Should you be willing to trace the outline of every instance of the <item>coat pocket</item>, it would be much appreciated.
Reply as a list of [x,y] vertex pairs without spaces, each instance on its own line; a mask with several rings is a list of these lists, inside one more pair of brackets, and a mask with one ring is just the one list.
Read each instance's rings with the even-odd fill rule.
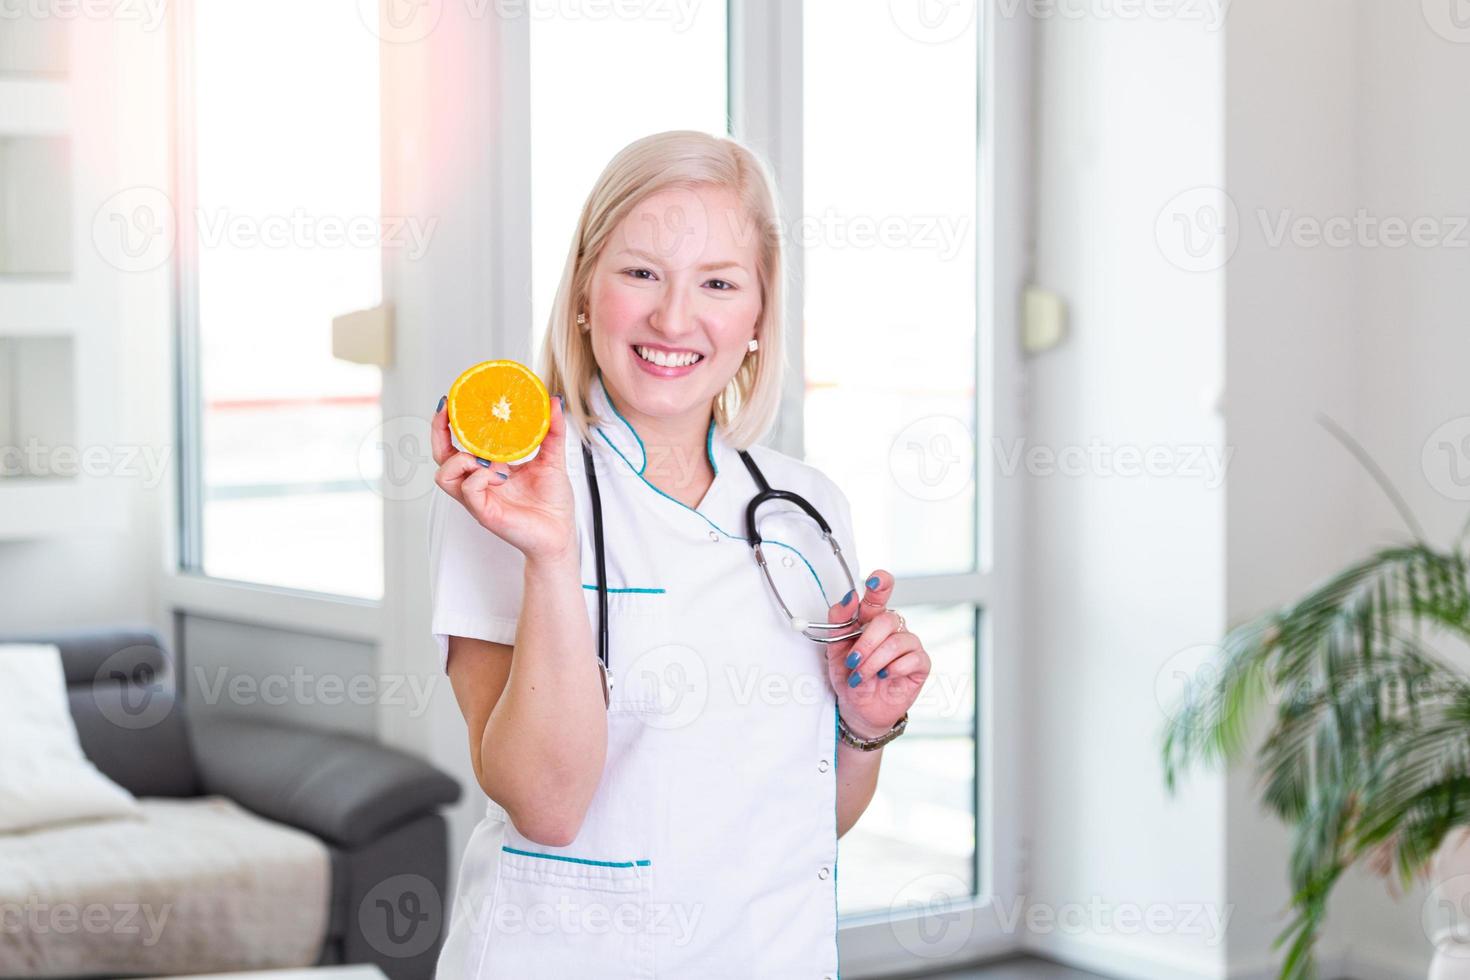
[[648,927],[653,881],[652,860],[634,856],[595,857],[533,851],[508,845],[502,845],[478,978],[482,980],[581,977],[653,978],[654,960],[653,937]]

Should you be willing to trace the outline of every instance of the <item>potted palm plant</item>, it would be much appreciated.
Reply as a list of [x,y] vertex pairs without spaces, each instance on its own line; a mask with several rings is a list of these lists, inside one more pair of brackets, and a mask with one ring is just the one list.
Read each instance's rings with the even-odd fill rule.
[[[1279,974],[1280,980],[1308,980],[1317,976],[1314,952],[1332,889],[1346,870],[1359,862],[1403,888],[1429,876],[1437,858],[1459,861],[1458,873],[1470,873],[1466,850],[1449,850],[1464,839],[1446,840],[1454,829],[1470,826],[1470,676],[1443,660],[1432,644],[1447,637],[1470,641],[1470,559],[1465,549],[1467,527],[1448,548],[1431,547],[1398,492],[1355,442],[1333,424],[1323,421],[1363,463],[1393,501],[1412,533],[1412,540],[1376,552],[1322,582],[1298,600],[1229,630],[1203,684],[1191,684],[1163,728],[1162,755],[1166,787],[1173,793],[1183,772],[1193,764],[1221,765],[1237,761],[1249,751],[1254,722],[1265,712],[1275,713],[1255,763],[1263,805],[1290,827],[1291,920],[1272,946],[1288,945]],[[1461,932],[1435,937],[1441,955],[1430,975],[1456,976],[1445,963],[1448,943],[1463,941]]]

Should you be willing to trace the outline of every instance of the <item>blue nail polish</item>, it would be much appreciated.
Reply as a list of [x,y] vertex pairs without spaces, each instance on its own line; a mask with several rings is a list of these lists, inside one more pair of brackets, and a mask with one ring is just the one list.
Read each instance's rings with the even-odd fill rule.
[[502,481],[507,480],[509,475],[507,472],[499,471],[495,471],[495,475],[497,479]]
[[866,585],[868,589],[878,589],[881,580],[875,575],[867,580]]
[[488,467],[492,464],[490,462],[484,459],[476,457],[476,460],[479,465],[484,467]]
[[436,413],[443,410],[446,404],[447,400],[447,395],[442,395],[440,399],[436,408]]
[[560,407],[564,407],[564,401],[561,395],[557,395],[553,396],[557,402]]
[[877,673],[878,678],[887,678],[887,667],[880,669]]
[[849,668],[853,668],[857,666],[861,659],[860,651],[852,650],[846,659],[846,666]]
[[855,671],[848,677],[848,687],[857,687],[861,682],[861,675]]
[[854,594],[852,590],[849,590],[841,601],[841,605],[845,606],[851,602]]

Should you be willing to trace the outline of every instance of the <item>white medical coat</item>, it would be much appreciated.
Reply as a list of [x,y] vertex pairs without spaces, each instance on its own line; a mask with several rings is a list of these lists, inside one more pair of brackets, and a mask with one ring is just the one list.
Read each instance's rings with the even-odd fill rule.
[[[799,978],[837,980],[836,712],[823,647],[790,628],[771,596],[744,536],[745,507],[758,488],[736,451],[712,422],[705,449],[717,475],[694,510],[658,490],[647,473],[677,461],[650,460],[636,430],[615,410],[598,376],[588,403],[606,421],[591,432],[605,534],[612,688],[605,769],[576,840],[560,848],[526,839],[491,799],[465,850],[438,975],[443,980],[516,978]],[[436,489],[430,515],[432,628],[444,666],[449,634],[513,644],[523,585],[523,555],[473,520],[460,504]],[[759,526],[771,571],[794,614],[821,621],[849,586],[814,522],[780,500],[761,507]],[[830,524],[856,577],[864,574],[855,554],[848,500],[836,484],[812,466],[764,446],[748,450],[772,487],[805,495]],[[598,615],[591,505],[580,444],[570,429],[565,455],[581,542],[584,594],[595,643]],[[595,647],[587,651],[587,671],[597,671]]]

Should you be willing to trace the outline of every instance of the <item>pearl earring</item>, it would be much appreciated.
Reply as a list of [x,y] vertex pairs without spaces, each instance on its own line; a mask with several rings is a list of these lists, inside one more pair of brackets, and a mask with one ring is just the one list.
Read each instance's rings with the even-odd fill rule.
[[753,337],[748,343],[748,352],[755,352],[758,348],[758,341]]

